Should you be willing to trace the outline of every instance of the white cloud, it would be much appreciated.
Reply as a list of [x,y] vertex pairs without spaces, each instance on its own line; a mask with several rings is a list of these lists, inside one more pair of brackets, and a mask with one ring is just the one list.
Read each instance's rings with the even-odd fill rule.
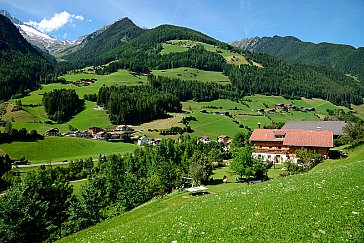
[[78,16],[74,16],[74,19],[81,21],[85,20],[84,19],[84,17],[80,15],[76,15]]
[[25,23],[36,28],[41,31],[46,33],[55,31],[61,28],[67,24],[68,23],[72,23],[75,21],[73,20],[83,21],[84,17],[80,15],[73,15],[66,11],[64,11],[60,13],[56,13],[52,18],[48,19],[44,18],[40,22],[30,21]]

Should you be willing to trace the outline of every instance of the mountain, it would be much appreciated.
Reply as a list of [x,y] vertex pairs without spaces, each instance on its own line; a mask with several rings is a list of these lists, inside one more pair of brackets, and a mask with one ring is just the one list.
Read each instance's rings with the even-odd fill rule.
[[[220,94],[224,97],[241,96],[255,94],[279,95],[288,98],[297,98],[301,97],[312,98],[322,98],[341,105],[358,104],[363,103],[364,87],[363,83],[325,66],[310,65],[299,63],[290,63],[268,54],[245,51],[214,39],[202,33],[188,28],[170,25],[162,25],[152,29],[144,30],[138,27],[127,17],[107,27],[98,34],[94,34],[83,46],[73,53],[63,56],[65,69],[81,68],[87,66],[98,66],[96,73],[101,75],[111,73],[121,69],[126,69],[139,73],[148,73],[152,70],[188,67],[211,71],[223,72],[232,81],[227,93]],[[171,40],[187,40],[200,42],[211,45],[206,49],[204,44],[194,45],[182,52],[172,52],[162,55],[161,51],[165,42]],[[247,60],[248,64],[239,66],[227,64],[223,56],[226,51],[242,55]],[[176,87],[165,85],[162,91],[175,90],[171,93],[179,92]],[[187,88],[178,86],[182,89]]]
[[43,50],[45,50],[51,53],[55,53],[64,51],[66,49],[79,45],[83,41],[85,37],[81,37],[77,40],[72,41],[66,40],[58,40],[49,36],[34,28],[22,22],[16,18],[10,15],[10,13],[5,10],[0,10],[0,14],[10,19],[12,22],[19,30],[22,35],[27,41]]
[[98,65],[107,63],[115,59],[117,57],[113,53],[113,51],[133,39],[145,32],[145,30],[137,26],[128,18],[124,18],[122,19],[102,28],[91,34],[86,37],[81,44],[82,48],[79,49],[74,52],[69,54],[64,57],[69,62],[83,66],[94,65]]
[[364,81],[364,47],[357,48],[347,45],[324,43],[316,44],[302,41],[297,38],[290,36],[283,37],[277,36],[272,37],[263,37],[261,38],[257,37],[245,39],[238,41],[234,41],[229,44],[254,52],[267,53],[293,63],[303,63],[312,65],[322,65],[337,69],[347,74],[355,76]]
[[53,64],[35,49],[31,44],[26,41],[17,28],[7,17],[0,15],[0,100],[6,100],[15,94],[23,95],[27,93],[27,90],[31,90],[36,88],[38,83],[41,79],[45,79],[48,72],[53,70]]

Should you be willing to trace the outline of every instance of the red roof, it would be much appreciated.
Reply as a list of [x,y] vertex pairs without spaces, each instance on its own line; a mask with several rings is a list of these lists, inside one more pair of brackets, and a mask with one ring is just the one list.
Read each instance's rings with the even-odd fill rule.
[[250,138],[251,141],[283,141],[283,145],[295,146],[318,147],[333,147],[333,133],[329,131],[323,130],[288,130],[266,129],[255,129],[252,134]]

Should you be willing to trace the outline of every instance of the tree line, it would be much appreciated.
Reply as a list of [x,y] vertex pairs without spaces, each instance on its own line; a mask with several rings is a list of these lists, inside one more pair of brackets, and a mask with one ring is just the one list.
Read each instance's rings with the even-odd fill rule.
[[[0,198],[0,242],[26,242],[30,239],[34,242],[53,241],[61,237],[78,231],[96,224],[106,219],[132,209],[154,197],[163,195],[183,185],[183,177],[192,177],[194,185],[209,184],[213,166],[222,163],[223,159],[231,156],[228,152],[224,152],[222,148],[225,145],[214,142],[207,144],[199,143],[197,139],[186,136],[176,141],[169,139],[161,141],[157,146],[137,148],[132,154],[123,155],[114,155],[102,160],[91,169],[92,162],[83,163],[83,167],[92,173],[85,188],[81,189],[81,193],[77,196],[73,194],[73,189],[69,182],[64,170],[60,167],[42,167],[36,172],[31,172],[19,183],[10,188],[5,195]],[[77,171],[74,164],[72,171]]]
[[74,90],[68,89],[56,89],[49,92],[44,93],[43,97],[42,102],[48,115],[48,118],[57,122],[61,123],[69,121],[72,117],[80,112],[84,109],[84,100],[80,99]]
[[181,105],[179,100],[175,95],[165,92],[160,92],[156,89],[146,86],[137,87],[119,86],[115,86],[107,87],[105,86],[100,88],[98,95],[98,104],[103,104],[108,111],[110,121],[114,124],[134,124],[149,121],[155,119],[167,117],[167,112],[181,112]]

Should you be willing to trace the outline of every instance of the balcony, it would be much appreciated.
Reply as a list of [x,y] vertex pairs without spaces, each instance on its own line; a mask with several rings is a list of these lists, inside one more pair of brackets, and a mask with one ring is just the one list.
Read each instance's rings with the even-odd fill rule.
[[255,152],[260,153],[264,153],[281,154],[285,154],[289,152],[289,148],[285,147],[277,148],[279,147],[270,147],[272,148],[266,147],[255,147]]

